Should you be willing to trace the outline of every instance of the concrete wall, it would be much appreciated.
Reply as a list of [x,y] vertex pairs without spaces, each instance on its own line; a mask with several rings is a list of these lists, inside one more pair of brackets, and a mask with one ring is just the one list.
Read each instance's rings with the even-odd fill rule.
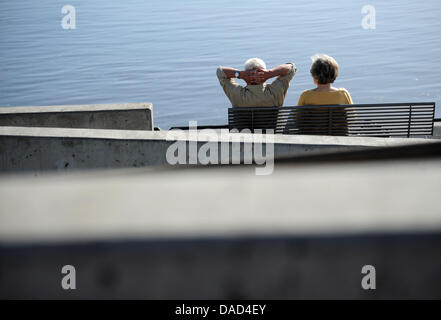
[[[0,127],[0,172],[32,171],[84,169],[97,168],[118,168],[159,165],[167,165],[166,154],[168,148],[178,140],[185,144],[185,151],[189,151],[189,140],[196,145],[198,150],[210,140],[218,147],[222,142],[227,145],[228,153],[226,157],[230,163],[239,157],[232,157],[232,141],[241,137],[245,139],[253,139],[255,135],[243,135],[226,133],[222,136],[216,137],[201,132],[195,139],[190,132],[182,132],[179,137],[171,136],[169,142],[166,137],[177,132],[159,131],[161,132],[142,131],[43,128]],[[429,143],[435,140],[425,139],[401,139],[317,136],[295,136],[273,135],[275,157],[293,155],[311,154],[370,147],[381,147],[417,143]],[[252,143],[240,143],[240,159],[244,160],[244,148]],[[219,146],[218,160],[225,155]]]
[[[441,298],[441,217],[440,212],[441,166],[439,161],[379,162],[353,164],[281,166],[270,176],[255,176],[253,171],[246,167],[152,172],[137,168],[119,171],[50,176],[35,178],[31,176],[3,177],[0,182],[0,298],[80,298],[237,299],[350,298],[354,299],[417,298]],[[66,291],[61,288],[61,267],[68,264],[76,267],[77,290]],[[366,291],[361,288],[362,270],[363,265],[373,265],[376,270],[376,290]]]
[[153,107],[151,103],[133,103],[129,104],[109,104],[87,105],[53,106],[23,107],[0,107],[0,126],[37,127],[87,128],[96,129],[115,129],[138,130],[153,130]]
[[[148,241],[85,243],[66,245],[61,244],[20,247],[0,247],[1,269],[4,278],[0,283],[0,299],[7,299],[440,299],[439,278],[441,274],[441,261],[439,254],[441,247],[441,235],[421,235],[352,235],[348,237],[331,236],[323,237],[306,236],[294,238],[287,237],[269,238],[215,239]],[[361,288],[361,270],[364,265],[374,265],[377,273],[376,290],[366,291]],[[65,291],[61,287],[61,268],[65,265],[73,265],[76,269],[77,289]]]

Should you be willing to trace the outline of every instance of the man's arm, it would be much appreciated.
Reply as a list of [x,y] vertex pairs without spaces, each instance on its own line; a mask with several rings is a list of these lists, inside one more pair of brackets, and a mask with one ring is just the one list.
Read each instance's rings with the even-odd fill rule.
[[[247,71],[241,71],[237,69],[229,67],[221,67],[222,70],[227,78],[231,79],[236,77],[236,72],[239,72],[239,79],[243,79],[247,82],[259,82],[257,83],[263,82],[271,78],[276,77],[282,77],[288,74],[293,66],[294,65],[290,63],[286,63],[278,66],[269,70],[264,70],[260,69]],[[296,71],[295,65],[294,67],[295,71]]]
[[[216,72],[219,82],[228,98],[233,106],[239,106],[241,103],[243,87],[237,83],[233,80],[234,72],[232,77],[231,72],[233,68],[223,67],[219,67]],[[228,71],[224,71],[225,68]]]
[[283,101],[289,87],[290,82],[296,73],[297,69],[294,63],[286,63],[265,72],[264,73],[265,78],[268,79],[272,77],[277,77],[269,86],[272,90],[273,94],[279,97]]
[[235,78],[235,74],[236,72],[240,72],[240,70],[234,68],[228,67],[220,67],[224,73],[225,75],[228,79]]
[[241,79],[247,82],[247,83],[258,82],[260,81],[263,74],[263,72],[259,70],[240,71],[240,70],[230,67],[220,67],[223,72],[228,79],[236,78],[236,72],[239,72],[239,79]]
[[263,72],[263,76],[265,79],[265,81],[271,78],[276,77],[282,77],[288,74],[291,70],[291,68],[295,67],[293,68],[295,69],[294,73],[296,70],[295,66],[292,65],[294,64],[289,63],[285,63],[269,70],[262,70]]

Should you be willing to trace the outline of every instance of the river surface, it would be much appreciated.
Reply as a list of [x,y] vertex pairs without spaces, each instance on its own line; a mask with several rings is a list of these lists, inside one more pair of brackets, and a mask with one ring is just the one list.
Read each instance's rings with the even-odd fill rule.
[[[165,129],[175,125],[185,125],[192,119],[201,124],[222,124],[227,122],[227,109],[230,105],[217,81],[215,71],[219,64],[241,68],[246,58],[257,57],[264,59],[269,67],[291,61],[296,63],[299,70],[287,94],[285,105],[296,105],[301,92],[313,86],[309,72],[311,55],[322,52],[334,56],[340,65],[340,76],[334,85],[349,89],[355,103],[406,102],[433,101],[437,103],[437,116],[441,117],[441,0],[413,1],[407,0],[337,1],[249,0],[174,1],[138,0],[63,0],[0,0],[0,106],[50,105],[71,104],[153,102],[155,125]],[[75,29],[62,29],[62,7],[71,4],[76,10]],[[366,4],[375,8],[375,29],[363,28],[362,19],[367,15],[361,11]],[[368,25],[373,26],[373,19],[367,19]]]

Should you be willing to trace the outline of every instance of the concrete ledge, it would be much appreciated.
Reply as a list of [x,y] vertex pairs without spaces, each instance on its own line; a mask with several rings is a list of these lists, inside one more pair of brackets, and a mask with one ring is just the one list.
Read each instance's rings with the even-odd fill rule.
[[[81,129],[6,127],[0,127],[0,172],[28,171],[39,172],[47,170],[61,170],[103,168],[119,168],[144,166],[167,165],[166,156],[167,149],[177,141],[185,142],[187,151],[190,142],[195,142],[198,150],[208,142],[216,144],[227,144],[229,162],[244,159],[244,148],[249,145],[254,148],[252,142],[256,135],[248,134],[235,134],[225,133],[220,136],[213,137],[213,132],[202,132],[195,136],[189,132],[166,131],[105,130]],[[434,143],[435,139],[376,138],[312,136],[273,135],[275,157],[308,154],[317,154],[334,151],[340,151],[373,147],[382,147],[422,143]],[[231,150],[233,145],[240,145],[240,156],[235,156]],[[239,141],[242,137],[242,143],[231,141]],[[220,160],[222,156],[220,152],[218,156]]]
[[153,130],[153,107],[151,103],[132,103],[128,104],[107,104],[85,105],[47,106],[17,107],[0,107],[0,126],[37,127],[87,128],[96,129],[115,129],[138,130]]
[[[26,239],[30,242],[42,240],[101,240],[110,235],[136,239],[140,236],[153,238],[258,235],[292,235],[334,233],[411,232],[433,232],[441,229],[441,198],[437,196],[441,187],[441,159],[432,161],[328,164],[282,166],[270,176],[256,176],[252,167],[222,167],[205,170],[194,169],[184,170],[146,171],[142,168],[131,168],[117,171],[79,172],[68,175],[58,175],[54,173],[36,179],[32,176],[3,176],[0,182],[0,241]],[[25,217],[33,218],[31,224]]]
[[[45,177],[5,177],[0,182],[0,298],[60,298],[237,299],[280,299],[313,298],[384,299],[441,298],[439,283],[441,275],[441,201],[438,195],[441,188],[441,167],[438,161],[331,165],[290,166],[281,168],[270,177],[257,177],[250,168],[173,171],[154,173],[132,168],[114,175],[104,172]],[[61,267],[66,264],[75,265],[77,274],[77,290],[66,291],[61,288]],[[364,265],[375,265],[377,277],[377,290],[367,291],[361,289],[361,270]]]

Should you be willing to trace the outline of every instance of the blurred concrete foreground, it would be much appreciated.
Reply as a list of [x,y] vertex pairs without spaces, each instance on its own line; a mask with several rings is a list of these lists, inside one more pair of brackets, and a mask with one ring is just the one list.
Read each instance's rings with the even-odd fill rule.
[[[13,127],[8,123],[0,132],[0,298],[115,299],[276,299],[317,298],[332,299],[441,298],[441,176],[440,145],[437,139],[395,139],[336,137],[279,136],[275,138],[276,161],[273,175],[256,176],[254,165],[210,166],[166,166],[163,153],[171,142],[164,139],[164,132],[124,130]],[[62,268],[67,265],[74,266],[76,275],[76,289],[64,290]],[[362,268],[367,265],[375,267],[375,289],[364,290]],[[70,166],[56,167],[58,159],[73,159]],[[132,166],[138,155],[146,161],[138,169]]]

